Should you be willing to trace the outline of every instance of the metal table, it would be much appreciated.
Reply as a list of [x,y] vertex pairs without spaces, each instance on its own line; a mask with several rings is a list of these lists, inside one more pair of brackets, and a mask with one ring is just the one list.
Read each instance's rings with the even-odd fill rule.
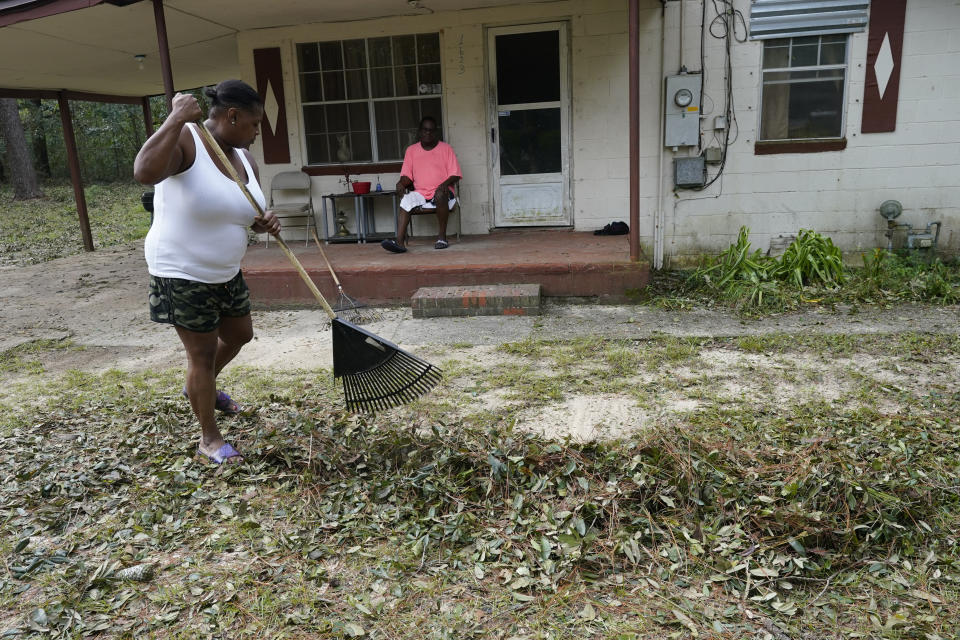
[[[350,192],[322,195],[323,228],[325,241],[329,243],[342,242],[363,242],[395,237],[398,223],[398,196],[396,191],[374,191],[364,194],[357,194]],[[331,235],[330,230],[328,212],[328,200],[329,210],[333,215],[334,226],[336,222],[336,203],[337,199],[352,199],[355,218],[355,232],[345,235]],[[377,231],[375,224],[376,201],[384,198],[390,198],[394,222],[392,231]]]

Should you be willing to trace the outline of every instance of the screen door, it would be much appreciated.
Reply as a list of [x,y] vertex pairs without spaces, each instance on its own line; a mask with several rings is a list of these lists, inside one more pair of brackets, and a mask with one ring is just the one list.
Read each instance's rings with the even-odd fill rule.
[[490,168],[495,214],[494,222],[497,227],[526,226],[566,226],[571,224],[569,200],[569,114],[566,31],[565,23],[490,28],[488,32],[490,59],[490,88],[491,106],[489,133],[491,163]]

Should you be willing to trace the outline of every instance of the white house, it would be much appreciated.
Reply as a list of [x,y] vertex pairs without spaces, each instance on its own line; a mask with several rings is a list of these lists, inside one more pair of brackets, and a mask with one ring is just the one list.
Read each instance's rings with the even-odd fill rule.
[[[311,175],[314,198],[344,190],[343,174],[391,187],[396,181],[404,146],[411,142],[420,116],[435,115],[462,165],[462,229],[469,235],[516,227],[557,227],[591,231],[615,220],[633,221],[644,256],[657,267],[681,264],[727,247],[745,224],[759,249],[806,228],[820,231],[851,254],[887,244],[886,221],[877,211],[883,200],[899,200],[904,210],[897,222],[924,230],[929,223],[941,222],[938,250],[955,254],[960,247],[960,4],[946,0],[563,0],[536,2],[489,0],[393,0],[250,3],[153,1],[166,9],[174,76],[211,82],[237,74],[263,93],[267,107],[262,139],[255,148],[265,186],[278,171],[303,170]],[[48,73],[23,74],[23,67],[42,63],[19,58],[20,75],[0,67],[0,89],[64,88],[148,94],[141,77],[108,88],[88,77],[79,87]],[[70,13],[127,29],[151,27],[149,2],[86,3],[100,5]],[[22,29],[8,45],[27,49],[34,30],[62,16],[40,17],[0,29]],[[631,101],[631,43],[637,48],[637,94]],[[155,64],[156,47],[141,40],[149,68]],[[0,0],[0,24],[12,4],[46,4]],[[115,78],[130,76],[118,60]],[[382,213],[377,225],[390,225],[390,216]]]

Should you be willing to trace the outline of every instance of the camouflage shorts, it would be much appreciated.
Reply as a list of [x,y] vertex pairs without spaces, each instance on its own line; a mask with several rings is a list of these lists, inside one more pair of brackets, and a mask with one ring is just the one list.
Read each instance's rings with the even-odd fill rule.
[[243,317],[250,313],[249,291],[241,273],[227,283],[211,284],[175,278],[150,277],[149,305],[151,321],[171,324],[196,332],[211,332],[218,328],[222,317]]

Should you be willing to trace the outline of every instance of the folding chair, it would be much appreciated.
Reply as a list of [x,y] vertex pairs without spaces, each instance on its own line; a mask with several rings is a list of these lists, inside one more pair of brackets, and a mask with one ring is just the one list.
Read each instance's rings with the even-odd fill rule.
[[[300,171],[287,171],[278,173],[271,181],[270,190],[270,206],[276,216],[281,219],[281,223],[284,229],[305,228],[306,238],[305,244],[310,245],[310,230],[316,228],[312,199],[310,176]],[[270,234],[267,234],[266,244],[269,245]],[[274,200],[279,194],[280,202]]]
[[[461,211],[460,196],[461,190],[458,182],[456,193],[456,203],[450,210],[448,217],[448,231],[450,231],[454,216],[456,214],[456,219],[455,234],[458,241],[460,240],[461,230]],[[429,214],[435,216],[436,210],[435,208],[416,207],[410,211],[409,237],[414,237],[414,218],[418,215]]]

